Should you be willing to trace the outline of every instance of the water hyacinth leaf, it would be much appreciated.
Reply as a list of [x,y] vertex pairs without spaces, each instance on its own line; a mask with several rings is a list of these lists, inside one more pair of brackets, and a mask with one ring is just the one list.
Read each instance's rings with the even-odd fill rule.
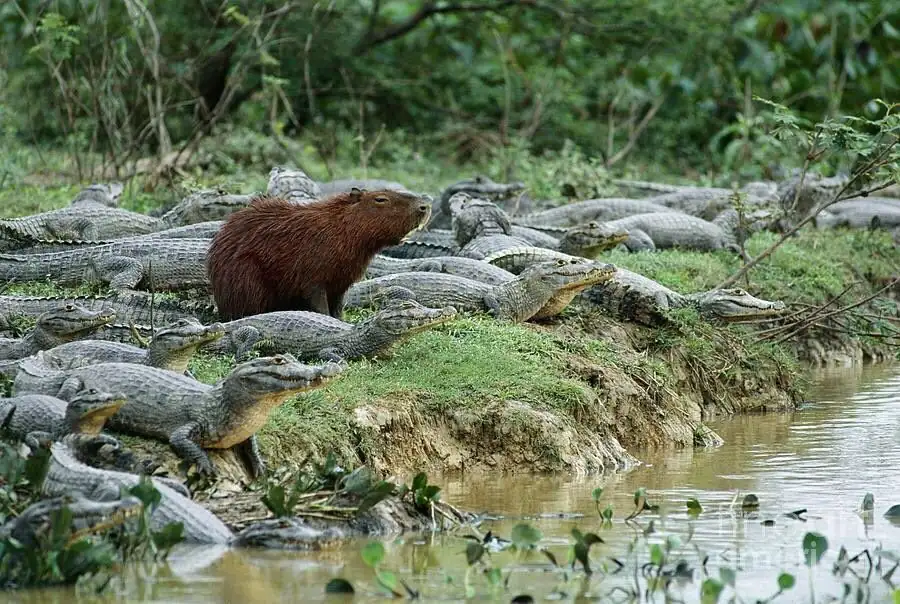
[[599,499],[600,499],[603,493],[603,488],[599,487],[592,490],[592,498],[594,502],[599,503]]
[[143,503],[147,509],[154,510],[161,500],[162,496],[147,476],[142,476],[138,484],[127,490],[128,494],[135,496]]
[[478,562],[483,557],[485,550],[483,546],[479,543],[472,542],[472,543],[467,544],[465,552],[466,556],[467,564],[471,566]]
[[525,523],[520,523],[513,527],[511,534],[511,539],[516,547],[520,547],[527,548],[532,546],[539,542],[542,537],[542,533],[537,528]]
[[159,550],[166,551],[181,542],[184,538],[184,527],[182,522],[170,522],[158,531],[151,532],[151,537],[155,545]]
[[827,539],[822,535],[817,533],[809,532],[804,536],[803,540],[804,560],[807,566],[813,566],[819,562],[827,550],[828,546]]
[[399,582],[397,577],[394,573],[386,571],[377,572],[376,578],[379,584],[385,589],[392,593],[396,597],[402,597],[402,595],[397,589]]
[[589,563],[589,547],[582,541],[578,541],[573,547],[573,553],[576,560],[581,563],[585,573],[590,576],[592,572]]
[[719,572],[720,578],[723,584],[730,586],[733,588],[735,587],[736,578],[736,574],[734,570],[728,567],[720,567]]
[[662,547],[658,544],[653,544],[650,549],[650,560],[652,564],[658,566],[662,566],[664,559],[664,553]]
[[377,566],[383,559],[385,555],[385,549],[383,543],[379,541],[374,541],[366,544],[361,551],[361,556],[365,564],[373,568]]
[[262,503],[277,517],[289,515],[290,511],[285,509],[285,491],[283,486],[275,484],[269,487],[266,493],[261,499]]
[[724,589],[724,584],[712,578],[707,578],[701,585],[701,604],[713,604],[717,603]]
[[366,495],[357,507],[357,515],[361,514],[389,496],[393,493],[395,486],[393,483],[386,481],[379,481]]
[[334,578],[327,583],[325,589],[325,593],[336,594],[353,594],[355,591],[351,583],[345,579],[339,578]]
[[781,573],[777,580],[779,590],[784,591],[791,589],[794,587],[796,581],[794,576],[788,573]]
[[412,483],[411,490],[416,491],[420,490],[427,486],[427,475],[425,472],[421,472],[415,476]]
[[702,506],[696,498],[691,498],[687,500],[687,506],[688,514],[695,517],[701,514],[703,510]]
[[500,585],[502,582],[502,574],[501,569],[494,567],[496,568],[485,569],[484,573],[489,583],[493,586]]

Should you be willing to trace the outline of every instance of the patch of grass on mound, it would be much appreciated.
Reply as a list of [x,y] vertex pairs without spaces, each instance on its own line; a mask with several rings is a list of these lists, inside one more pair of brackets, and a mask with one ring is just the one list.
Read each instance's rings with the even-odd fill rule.
[[[449,414],[457,410],[475,411],[495,401],[515,400],[534,408],[567,414],[589,397],[589,386],[574,377],[567,368],[569,351],[561,338],[549,332],[536,330],[531,326],[501,322],[479,317],[464,317],[415,336],[395,349],[391,359],[353,360],[338,380],[322,389],[299,396],[277,409],[261,434],[264,444],[278,442],[296,448],[305,444],[317,447],[330,443],[338,448],[351,439],[349,420],[355,408],[376,401],[380,408],[390,409],[395,402],[400,407],[411,401],[424,413]],[[231,358],[199,356],[192,365],[192,373],[200,380],[210,383],[226,374],[234,366]],[[581,349],[598,355],[605,350],[600,342]]]
[[[895,248],[890,234],[882,231],[842,230],[821,231],[805,229],[779,247],[773,254],[750,272],[750,292],[763,298],[820,303],[838,294],[853,280],[871,281],[890,277],[898,271]],[[726,252],[701,253],[671,250],[656,252],[632,253],[613,251],[604,254],[603,259],[651,278],[681,293],[688,293],[707,290],[721,283],[742,265],[736,255]],[[765,232],[754,235],[747,243],[748,254],[757,256],[778,238],[777,234]],[[739,286],[748,287],[744,281]]]

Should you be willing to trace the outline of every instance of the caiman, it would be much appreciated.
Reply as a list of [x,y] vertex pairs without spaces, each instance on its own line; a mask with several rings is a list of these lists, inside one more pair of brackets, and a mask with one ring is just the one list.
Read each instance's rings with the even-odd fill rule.
[[409,290],[417,301],[430,307],[441,307],[451,305],[459,311],[486,312],[499,319],[519,322],[546,316],[545,312],[560,311],[581,290],[611,277],[616,268],[611,265],[578,258],[535,264],[510,281],[496,285],[491,285],[453,275],[427,272],[412,272],[390,275],[356,283],[348,290],[346,306],[369,306],[375,303],[381,291],[395,285]]
[[110,239],[131,235],[149,233],[164,229],[165,225],[162,220],[142,214],[98,204],[87,203],[74,205],[59,209],[23,217],[8,219],[0,219],[0,250],[7,251],[28,245],[36,240],[59,239],[83,239],[87,240]]
[[13,392],[27,392],[33,390],[33,382],[37,381],[45,391],[54,383],[60,388],[66,378],[66,371],[87,365],[110,362],[141,364],[182,374],[186,372],[190,361],[201,346],[223,336],[225,332],[221,322],[205,326],[195,319],[185,318],[155,332],[146,349],[117,341],[97,340],[79,340],[41,351],[20,361],[19,367],[26,367],[14,375]]
[[218,189],[202,189],[191,194],[163,214],[160,220],[168,227],[175,227],[213,221],[221,221],[225,219],[232,213],[249,205],[250,201],[261,193],[241,194],[234,194]]
[[[51,460],[41,490],[43,495],[53,497],[77,492],[94,501],[112,502],[121,500],[120,490],[136,486],[140,480],[139,476],[134,474],[91,467],[80,461],[77,452],[79,442],[84,439],[98,439],[104,435],[90,436],[71,434],[50,445]],[[228,544],[234,534],[218,517],[173,488],[163,480],[151,476],[152,485],[160,492],[161,500],[150,516],[151,530],[159,531],[172,522],[182,522],[185,543]]]
[[320,186],[301,170],[280,166],[275,166],[270,170],[266,194],[273,196],[278,196],[293,202],[299,203],[313,201],[321,196]]
[[[786,307],[782,301],[770,301],[757,298],[740,289],[717,289],[689,294],[680,294],[647,277],[619,267],[610,279],[585,289],[578,298],[601,308],[611,315],[621,320],[628,320],[650,326],[658,326],[668,322],[666,311],[670,309],[692,307],[696,309],[702,318],[709,320],[738,321],[782,314]],[[488,258],[487,261],[517,274],[538,263],[573,258],[560,253],[536,247],[524,247],[504,250]]]
[[485,283],[495,285],[511,280],[516,276],[509,272],[480,260],[456,256],[440,256],[417,259],[401,259],[377,254],[372,260],[366,270],[366,278],[370,279],[391,274],[395,274],[414,271],[423,272],[433,272],[450,274]]
[[0,338],[0,360],[12,360],[21,359],[40,351],[87,336],[103,325],[110,323],[116,318],[115,312],[105,307],[98,311],[89,310],[78,304],[66,304],[58,308],[49,310],[39,315],[33,328],[22,339]]
[[69,402],[50,396],[38,394],[27,394],[0,400],[0,421],[8,434],[18,440],[23,440],[34,450],[36,446],[36,440],[43,438],[53,440],[70,433],[99,434],[110,416],[116,413],[127,402],[121,393],[108,393],[91,388],[78,391]]
[[116,290],[152,289],[161,290],[172,290],[209,287],[204,264],[210,240],[181,238],[158,240],[157,239],[126,239],[105,244],[59,252],[21,255],[0,254],[0,279],[16,281],[32,281],[49,279],[62,286],[81,285],[87,283],[108,283],[110,288]]
[[158,439],[169,443],[177,454],[191,464],[195,464],[200,474],[211,475],[217,473],[204,449],[232,449],[245,464],[251,477],[256,478],[263,473],[265,466],[258,449],[256,433],[266,422],[272,410],[294,395],[323,386],[341,373],[342,367],[335,363],[313,366],[301,364],[290,353],[258,358],[239,364],[225,377],[214,385],[207,385],[175,372],[129,363],[102,363],[69,370],[63,385],[54,392],[55,381],[42,385],[36,380],[31,391],[70,400],[76,391],[83,388],[122,392],[128,401],[122,409],[107,421],[108,429]]
[[119,182],[111,182],[107,183],[96,183],[82,189],[69,204],[73,206],[91,204],[109,207],[117,207],[121,196],[124,190],[124,185]]
[[0,526],[0,541],[10,538],[14,539],[29,552],[41,551],[42,545],[49,541],[54,531],[54,520],[64,508],[68,510],[72,521],[66,536],[66,544],[70,544],[85,536],[102,534],[106,531],[122,526],[130,519],[137,518],[143,510],[143,503],[136,497],[130,496],[110,501],[96,501],[86,498],[78,490],[38,501],[30,505],[20,514]]
[[281,311],[259,314],[224,323],[225,337],[203,347],[208,351],[218,353],[234,353],[239,360],[252,350],[257,349],[273,352],[287,352],[302,360],[327,360],[339,362],[380,354],[412,335],[454,318],[457,312],[453,307],[428,308],[412,300],[395,300],[358,324],[351,324],[320,313],[301,311]]

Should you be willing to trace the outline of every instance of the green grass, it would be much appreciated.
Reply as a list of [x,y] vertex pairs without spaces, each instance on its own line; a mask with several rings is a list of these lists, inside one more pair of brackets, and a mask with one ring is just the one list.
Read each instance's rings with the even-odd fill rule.
[[[742,280],[738,285],[763,298],[818,303],[838,294],[850,283],[856,280],[862,281],[863,292],[871,288],[868,283],[891,277],[900,269],[891,235],[885,232],[835,230],[831,231],[803,230],[785,243],[749,273],[749,285]],[[607,252],[602,259],[652,278],[681,293],[701,291],[715,287],[740,268],[740,259],[728,252],[699,253],[670,250],[649,253]],[[747,249],[750,256],[756,256],[777,239],[778,235],[766,232],[754,235],[748,242]]]

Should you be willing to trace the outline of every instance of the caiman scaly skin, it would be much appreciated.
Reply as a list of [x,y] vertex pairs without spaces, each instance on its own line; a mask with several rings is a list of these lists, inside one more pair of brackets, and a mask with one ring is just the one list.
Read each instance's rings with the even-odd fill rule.
[[610,277],[616,269],[611,265],[597,263],[584,259],[573,259],[547,262],[531,266],[514,279],[498,285],[491,285],[453,275],[425,272],[411,272],[385,276],[356,283],[348,290],[346,306],[368,306],[376,304],[381,292],[389,287],[398,286],[409,290],[417,301],[427,306],[434,307],[452,306],[460,311],[487,312],[496,318],[520,322],[529,320],[551,302],[556,296],[562,299],[570,293],[575,294],[581,289]]
[[856,198],[834,203],[816,217],[815,223],[818,228],[824,228],[847,227],[860,229],[875,228],[891,229],[900,226],[900,200],[887,197],[869,197],[865,198]]
[[140,235],[108,240],[98,240],[58,239],[36,240],[28,246],[14,250],[16,256],[44,253],[51,253],[83,249],[106,244],[141,241],[156,241],[160,239],[211,239],[218,231],[225,221],[209,221],[171,228],[145,235]]
[[0,325],[15,317],[37,317],[44,313],[69,304],[77,305],[92,311],[109,310],[115,313],[118,322],[160,327],[182,318],[196,317],[203,321],[214,321],[216,313],[212,300],[179,300],[165,299],[157,296],[153,300],[148,292],[123,292],[108,295],[67,297],[0,295]]
[[[15,539],[28,551],[36,551],[50,539],[56,514],[64,508],[72,515],[67,542],[71,543],[88,535],[96,535],[125,524],[128,520],[139,516],[144,506],[137,497],[131,496],[111,501],[95,501],[85,497],[76,490],[59,496],[38,501],[30,505],[20,514],[0,526],[0,540],[11,538]],[[17,552],[11,556],[16,558]]]
[[52,389],[51,383],[61,387],[66,378],[66,371],[88,365],[109,362],[118,362],[140,364],[184,374],[190,361],[201,346],[223,336],[225,332],[221,322],[205,326],[195,319],[185,318],[157,331],[153,336],[146,349],[118,341],[96,340],[81,340],[61,345],[38,353],[19,362],[18,366],[26,365],[26,370],[15,372],[13,386],[15,392],[28,392],[34,387],[32,383],[38,381],[42,390]]
[[591,257],[602,251],[612,248],[628,239],[628,232],[607,223],[588,222],[563,229],[553,237],[545,233],[511,225],[510,219],[503,210],[487,200],[475,199],[463,193],[457,193],[450,199],[449,204],[452,215],[452,228],[455,240],[461,247],[458,255],[479,260],[489,255],[510,247],[520,247],[524,245],[537,245],[575,255]]
[[114,312],[109,309],[102,309],[98,311],[89,310],[77,304],[67,304],[45,312],[40,315],[31,331],[21,339],[0,338],[0,360],[14,360],[23,358],[40,351],[87,336],[101,326],[112,322],[116,317]]
[[112,290],[133,290],[139,287],[148,289],[152,286],[157,290],[172,290],[194,288],[208,288],[205,266],[206,253],[211,243],[208,239],[138,240],[128,239],[80,249],[60,252],[22,255],[0,254],[0,280],[31,281],[50,279],[59,285],[68,286],[94,282],[108,283]]
[[512,218],[514,224],[531,227],[537,229],[548,227],[573,226],[590,222],[605,222],[638,214],[658,212],[672,212],[672,208],[648,200],[623,198],[601,198],[581,201],[525,215]]
[[55,397],[38,394],[28,394],[0,400],[0,422],[10,436],[18,440],[24,440],[33,450],[37,448],[36,440],[41,438],[58,439],[69,433],[99,434],[108,418],[119,410],[126,402],[122,394],[104,392],[93,389],[85,389],[76,393],[72,400],[68,402]]
[[[137,474],[95,468],[82,463],[77,456],[77,443],[82,439],[101,439],[104,435],[90,436],[71,434],[50,445],[51,457],[49,467],[41,488],[43,495],[52,497],[77,492],[92,500],[108,502],[120,500],[120,489],[128,489],[137,485],[140,479]],[[151,476],[152,485],[160,492],[161,500],[150,516],[150,526],[155,532],[174,522],[183,523],[184,543],[215,544],[228,544],[234,535],[218,517],[173,488],[165,481]]]
[[333,181],[317,183],[320,191],[319,196],[332,195],[336,193],[349,192],[354,188],[358,188],[364,190],[391,190],[405,192],[412,192],[409,188],[402,184],[397,182],[378,179],[339,179]]
[[232,213],[245,207],[260,193],[240,194],[232,194],[218,189],[205,189],[194,192],[163,214],[160,219],[166,227],[184,226],[204,222],[224,220]]
[[461,180],[446,187],[442,192],[439,199],[435,201],[429,228],[446,228],[450,227],[451,212],[449,204],[450,199],[456,194],[461,193],[490,201],[499,201],[513,198],[523,192],[525,187],[523,182],[497,183],[483,175],[478,175],[473,178]]
[[[718,289],[690,294],[680,294],[644,276],[620,267],[610,279],[585,289],[580,297],[620,320],[628,320],[650,326],[658,326],[668,322],[665,310],[676,308],[694,307],[703,318],[709,320],[737,321],[781,314],[786,309],[782,301],[769,301],[757,298],[740,289]],[[503,267],[516,274],[537,263],[572,258],[558,252],[536,247],[521,248],[505,250],[489,258],[490,262]]]
[[775,195],[770,193],[767,197],[761,197],[743,189],[735,190],[725,188],[705,187],[691,187],[674,192],[650,197],[647,201],[668,207],[673,211],[677,211],[708,220],[711,220],[722,212],[734,206],[736,192],[739,196],[744,206],[758,207],[773,203],[776,199]]
[[215,474],[215,468],[203,449],[232,449],[247,465],[250,475],[255,478],[261,475],[265,467],[259,452],[255,434],[264,425],[273,409],[295,394],[322,386],[341,373],[341,367],[335,363],[313,366],[300,364],[291,354],[258,358],[239,364],[223,379],[211,386],[174,372],[128,363],[102,363],[68,370],[66,380],[57,392],[52,392],[52,384],[45,390],[36,383],[33,392],[55,395],[67,401],[81,388],[122,392],[129,402],[107,422],[111,430],[167,441],[180,457],[196,465],[201,474]]
[[506,282],[514,278],[514,274],[479,260],[456,256],[440,256],[418,259],[401,259],[380,255],[376,255],[370,263],[366,270],[366,278],[374,278],[387,275],[413,271],[446,273],[494,285]]
[[32,241],[52,239],[76,239],[95,240],[110,239],[131,235],[149,233],[164,229],[166,225],[159,219],[142,214],[92,203],[85,203],[20,218],[4,219],[0,220],[0,251],[7,251],[29,245]]
[[391,246],[384,249],[379,253],[390,257],[404,259],[419,259],[452,255],[456,254],[459,250],[458,245],[449,246],[422,241],[407,239],[407,240],[395,246]]
[[313,201],[322,195],[318,184],[302,171],[282,166],[275,166],[270,170],[266,194],[281,197],[290,201],[299,203]]
[[428,308],[412,300],[400,300],[392,302],[368,318],[356,324],[350,324],[323,314],[304,311],[282,311],[259,314],[224,323],[225,337],[205,346],[206,350],[217,353],[233,353],[239,360],[255,348],[273,352],[287,352],[302,360],[346,361],[379,354],[414,334],[454,318],[457,312],[453,307]]
[[631,251],[637,251],[673,248],[679,248],[706,251],[724,249],[740,251],[734,233],[714,222],[710,222],[688,214],[671,212],[667,213],[659,212],[634,215],[605,223],[609,227],[627,231],[630,237],[623,243]]

